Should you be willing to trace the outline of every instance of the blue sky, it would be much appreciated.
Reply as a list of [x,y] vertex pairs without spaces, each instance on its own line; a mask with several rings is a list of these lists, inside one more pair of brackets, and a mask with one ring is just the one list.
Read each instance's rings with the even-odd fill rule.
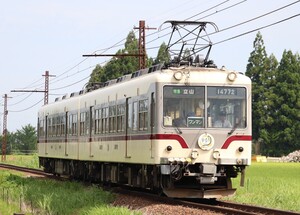
[[[11,97],[8,101],[8,131],[15,131],[28,124],[36,126],[38,108],[43,105],[43,93],[12,93],[11,90],[26,89],[38,89],[43,90],[45,80],[42,76],[46,70],[57,77],[50,79],[50,93],[49,102],[53,102],[56,97],[82,89],[95,65],[104,63],[110,58],[83,58],[82,55],[105,49],[123,40],[133,28],[138,26],[139,20],[145,20],[147,26],[158,28],[165,20],[184,20],[197,14],[192,20],[199,19],[210,14],[211,15],[202,20],[215,22],[220,30],[256,17],[296,1],[278,0],[267,1],[257,0],[231,0],[227,1],[215,0],[170,0],[160,1],[156,0],[148,1],[119,1],[115,0],[105,1],[90,0],[86,1],[70,0],[61,1],[55,0],[29,0],[23,1],[19,0],[1,1],[0,24],[0,96],[7,94]],[[253,49],[253,42],[257,31],[242,37],[213,46],[210,56],[219,67],[224,66],[244,73],[250,53]],[[300,30],[299,26],[300,16],[268,28],[261,30],[268,55],[273,53],[279,61],[284,49],[291,50],[295,53],[300,50]],[[299,13],[300,2],[289,7],[265,17],[214,35],[210,39],[215,43],[240,34],[284,19]],[[145,38],[146,42],[155,39],[155,42],[147,43],[147,48],[159,46],[163,41],[167,42],[169,37],[164,37],[156,31],[148,30],[145,35],[153,34]],[[0,99],[0,128],[2,133],[3,107],[3,99]],[[122,41],[120,45],[105,52],[107,54],[113,54],[119,49],[124,47]],[[149,56],[156,57],[157,49],[148,52]],[[200,13],[223,2],[223,4],[204,13]],[[222,10],[235,4],[239,4],[226,10]]]

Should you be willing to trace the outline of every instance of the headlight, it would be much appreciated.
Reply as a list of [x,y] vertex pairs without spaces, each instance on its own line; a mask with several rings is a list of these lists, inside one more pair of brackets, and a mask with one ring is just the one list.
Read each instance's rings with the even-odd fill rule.
[[235,72],[230,72],[227,76],[227,78],[228,80],[233,82],[237,77],[237,73]]
[[175,75],[173,75],[176,80],[179,81],[183,78],[183,73],[180,71],[178,71],[173,74]]
[[205,133],[206,134],[202,134],[198,139],[198,143],[199,147],[203,150],[210,150],[214,145],[214,137],[213,139],[212,135]]

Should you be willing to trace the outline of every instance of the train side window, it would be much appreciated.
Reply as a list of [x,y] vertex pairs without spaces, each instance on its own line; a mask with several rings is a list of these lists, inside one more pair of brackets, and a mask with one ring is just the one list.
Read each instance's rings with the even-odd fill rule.
[[39,129],[38,136],[41,137],[45,137],[45,124],[44,126],[45,120],[43,119],[39,119]]
[[99,134],[101,131],[101,109],[96,109],[95,112],[94,127],[95,125],[95,134]]
[[114,105],[112,106],[110,106],[109,109],[109,132],[112,133],[116,132],[116,106]]
[[147,130],[148,124],[148,99],[144,99],[146,100],[140,100],[139,103],[139,129],[140,131],[145,130]]
[[117,132],[121,132],[124,131],[125,115],[125,104],[121,104],[117,106]]
[[67,127],[68,131],[68,135],[71,136],[72,134],[72,115],[70,114],[68,114],[68,129]]
[[60,116],[61,120],[60,135],[60,136],[64,136],[65,134],[65,125],[66,123],[65,114],[63,114]]
[[108,107],[104,107],[106,108],[102,108],[102,133],[107,133],[108,131]]
[[127,126],[130,131],[132,129],[133,121],[133,112],[132,103],[128,103],[127,106],[127,114],[126,112],[127,116]]
[[80,133],[81,137],[83,135],[85,135],[85,128],[86,114],[85,112],[81,112],[80,115],[80,125],[79,123],[80,129]]
[[77,130],[78,116],[77,114],[73,114],[73,121],[72,125],[73,123],[72,128],[73,132],[72,132],[75,137],[77,134],[78,128]]
[[47,122],[48,128],[47,127],[48,132],[48,136],[51,137],[52,137],[52,119],[50,115],[48,118],[48,124]]
[[133,102],[132,118],[132,130],[136,131],[138,126],[138,102]]
[[86,112],[85,113],[85,124],[84,129],[85,127],[84,133],[85,135],[89,135],[90,129],[90,112],[88,111]]

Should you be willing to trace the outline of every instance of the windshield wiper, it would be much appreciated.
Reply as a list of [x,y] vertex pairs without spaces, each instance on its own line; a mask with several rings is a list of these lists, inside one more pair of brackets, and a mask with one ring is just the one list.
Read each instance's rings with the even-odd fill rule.
[[233,128],[232,128],[230,132],[228,132],[228,135],[231,135],[236,129],[239,123],[236,123]]
[[179,124],[178,122],[174,122],[174,126],[176,131],[178,134],[182,134],[181,128],[180,130],[178,123]]
[[177,133],[182,134],[182,132],[180,128],[176,126],[175,129],[176,127],[175,131],[176,129]]

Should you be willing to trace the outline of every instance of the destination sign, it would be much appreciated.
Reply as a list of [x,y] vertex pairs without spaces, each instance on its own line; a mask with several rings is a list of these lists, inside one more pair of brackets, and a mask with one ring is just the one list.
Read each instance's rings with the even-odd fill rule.
[[204,118],[202,117],[188,117],[187,120],[187,127],[195,127],[200,128],[204,127]]

